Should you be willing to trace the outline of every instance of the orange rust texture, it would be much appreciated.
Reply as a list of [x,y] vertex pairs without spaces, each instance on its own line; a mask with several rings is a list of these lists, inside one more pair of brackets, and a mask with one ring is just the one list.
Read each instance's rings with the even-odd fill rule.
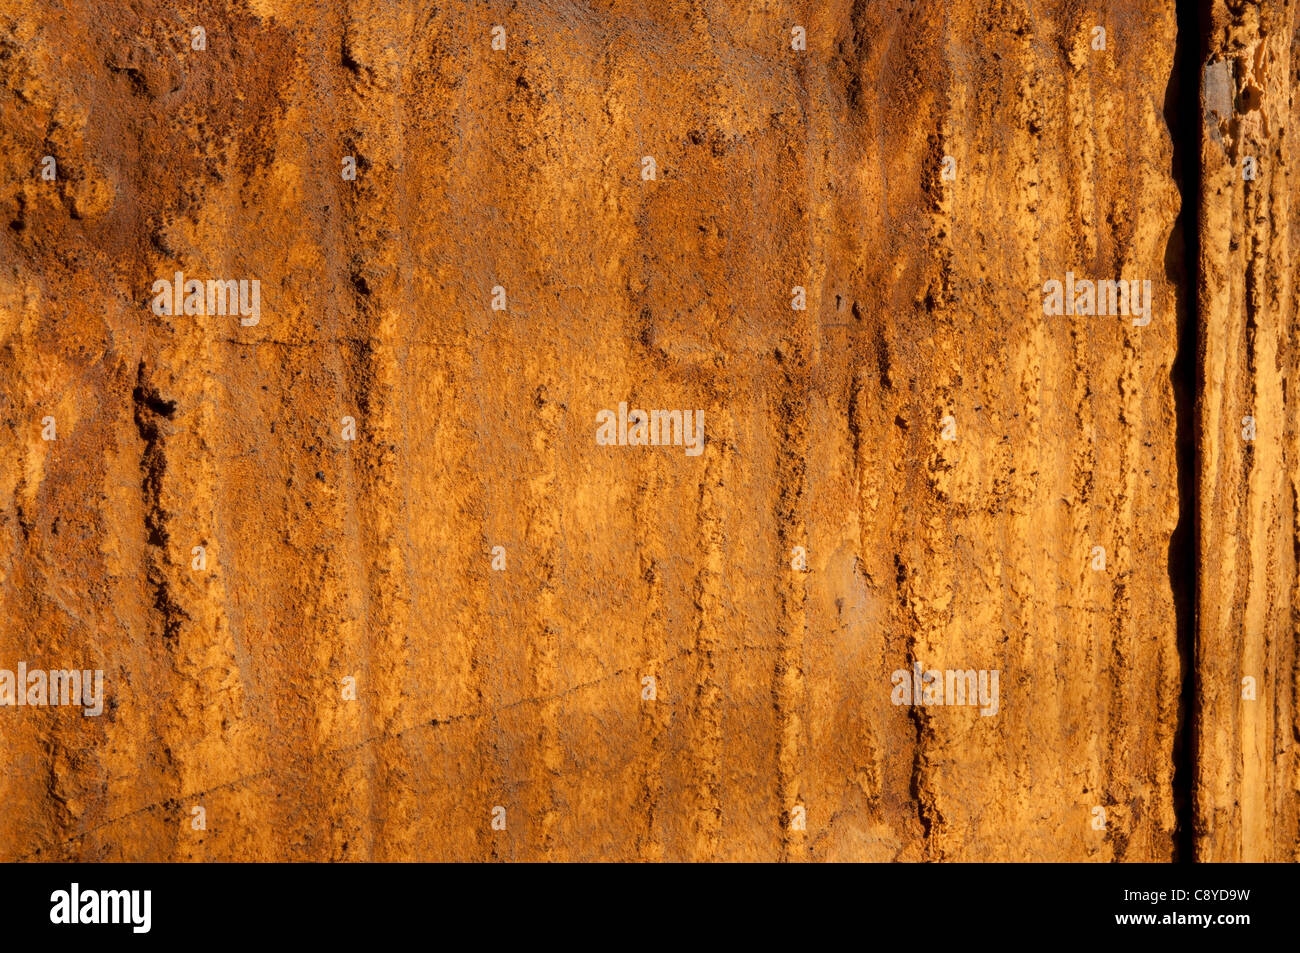
[[[106,709],[0,708],[0,857],[12,860],[1171,860],[1176,849],[1175,769],[1184,668],[1169,547],[1180,518],[1174,366],[1185,299],[1167,96],[1176,54],[1173,0],[1023,3],[622,0],[134,2],[0,0],[0,666],[104,669]],[[1268,540],[1280,558],[1227,567],[1278,588],[1220,593],[1276,667],[1291,664],[1295,450],[1270,456],[1266,497],[1289,514],[1242,501],[1222,540]],[[1043,314],[1043,283],[1067,276],[1151,281],[1152,321]],[[999,671],[999,710],[893,705],[891,674],[912,666]],[[597,444],[598,412],[631,407],[703,411],[705,451]],[[154,314],[151,285],[180,271],[196,279],[259,279],[262,317]],[[1279,856],[1295,849],[1294,768],[1238,818],[1197,800],[1215,833],[1199,849],[1215,856],[1231,823]],[[1260,771],[1256,751],[1202,727],[1200,753]],[[1289,744],[1293,713],[1260,705],[1257,743]],[[1199,639],[1235,640],[1236,616]]]

